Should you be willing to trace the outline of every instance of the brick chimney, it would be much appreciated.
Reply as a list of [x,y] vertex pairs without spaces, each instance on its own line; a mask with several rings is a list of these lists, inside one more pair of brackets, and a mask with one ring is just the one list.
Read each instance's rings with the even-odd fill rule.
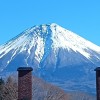
[[32,100],[32,70],[34,70],[30,67],[20,67],[17,69],[18,73],[18,100]]
[[96,73],[96,86],[97,96],[97,100],[100,100],[100,67],[98,67],[95,69]]

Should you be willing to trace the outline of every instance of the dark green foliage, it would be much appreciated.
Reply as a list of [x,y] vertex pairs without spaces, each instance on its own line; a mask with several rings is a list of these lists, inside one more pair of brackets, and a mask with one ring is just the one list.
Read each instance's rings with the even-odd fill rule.
[[27,97],[22,99],[20,100],[31,100],[27,98]]
[[0,85],[3,85],[4,83],[4,81],[1,76],[0,81]]
[[4,81],[1,76],[0,81],[0,100],[3,100],[3,95],[4,85]]

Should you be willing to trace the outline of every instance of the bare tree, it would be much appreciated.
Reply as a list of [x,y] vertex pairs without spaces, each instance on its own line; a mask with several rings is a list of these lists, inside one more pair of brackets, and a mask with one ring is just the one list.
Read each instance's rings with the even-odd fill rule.
[[[71,92],[69,93],[64,91],[56,86],[52,85],[41,79],[36,77],[33,77],[33,84],[32,88],[33,92],[33,98],[31,99],[36,100],[96,100],[95,96],[92,96],[85,93],[79,92]],[[18,89],[17,91],[18,87],[17,83],[16,79],[15,79],[11,76],[9,76],[5,82],[1,77],[0,82],[0,100],[17,100],[18,98]]]
[[74,92],[69,94],[68,92],[69,100],[96,100],[96,96],[93,96],[86,93],[80,92]]
[[7,78],[7,80],[4,85],[3,88],[3,93],[2,91],[3,99],[0,100],[17,100],[17,83],[13,81],[15,80],[10,76]]

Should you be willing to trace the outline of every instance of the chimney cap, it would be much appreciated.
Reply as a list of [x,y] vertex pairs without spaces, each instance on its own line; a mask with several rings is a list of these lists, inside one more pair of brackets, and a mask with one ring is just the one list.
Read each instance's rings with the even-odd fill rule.
[[98,67],[93,71],[100,71],[100,67]]
[[32,71],[34,69],[31,67],[20,67],[16,70],[19,71],[24,71],[22,70],[26,71],[24,70]]

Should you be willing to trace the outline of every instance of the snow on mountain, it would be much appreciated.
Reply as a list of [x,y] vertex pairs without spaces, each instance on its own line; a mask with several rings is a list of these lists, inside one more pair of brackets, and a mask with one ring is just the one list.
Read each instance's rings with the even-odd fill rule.
[[[88,41],[74,33],[70,31],[65,29],[58,25],[54,23],[50,24],[48,24],[36,26],[26,30],[20,34],[16,37],[12,39],[5,44],[0,46],[0,73],[7,73],[16,71],[16,69],[20,66],[32,66],[34,70],[34,74],[56,84],[57,84],[62,87],[66,90],[65,87],[70,88],[65,85],[67,84],[69,86],[68,84],[71,83],[70,85],[72,90],[82,90],[80,89],[86,90],[87,88],[85,84],[89,84],[87,85],[90,91],[92,87],[94,90],[96,86],[93,86],[95,78],[94,68],[100,65],[100,47]],[[80,79],[83,85],[83,87],[81,87],[82,85],[79,85],[80,81]],[[77,78],[77,80],[76,84],[72,85],[73,82],[74,84],[76,80]],[[91,75],[93,75],[92,79]]]

